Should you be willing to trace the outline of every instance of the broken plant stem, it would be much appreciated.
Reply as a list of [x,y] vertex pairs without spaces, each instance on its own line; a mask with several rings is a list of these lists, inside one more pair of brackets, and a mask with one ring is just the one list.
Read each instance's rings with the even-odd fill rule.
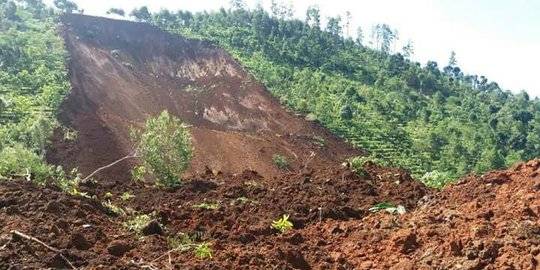
[[176,248],[169,250],[158,257],[151,261],[151,263],[153,263],[166,256],[173,252],[179,251],[182,248]]
[[77,269],[61,252],[60,250],[50,246],[38,239],[29,235],[27,235],[16,230],[12,230],[11,233],[12,234],[27,240],[29,240],[37,243],[51,251],[55,252],[56,253],[73,269]]
[[109,164],[99,168],[93,172],[83,179],[80,181],[83,183],[87,182],[90,178],[101,171],[111,167],[127,159],[133,158],[137,158],[139,157],[137,153],[138,152],[136,152],[129,155],[123,157]]
[[3,250],[5,248],[11,243],[12,239],[9,239],[1,248],[0,246],[0,250]]

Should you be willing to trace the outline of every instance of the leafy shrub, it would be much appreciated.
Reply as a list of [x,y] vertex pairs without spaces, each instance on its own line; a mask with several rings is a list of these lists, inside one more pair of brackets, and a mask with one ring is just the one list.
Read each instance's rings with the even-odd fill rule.
[[0,178],[5,179],[20,178],[24,177],[37,183],[41,184],[45,184],[47,180],[55,175],[55,167],[45,164],[41,157],[19,144],[15,144],[14,146],[6,147],[0,151]]
[[81,176],[76,168],[72,170],[69,174],[66,174],[62,167],[58,166],[55,171],[55,174],[49,178],[54,179],[56,185],[65,192],[72,195],[77,196],[89,197],[87,194],[79,191],[79,184],[81,180],[80,176]]
[[274,154],[272,159],[275,165],[280,169],[287,169],[289,166],[289,164],[287,160],[284,156],[278,154]]
[[439,189],[445,186],[447,183],[452,181],[451,177],[448,173],[436,171],[432,171],[425,173],[420,179],[421,182],[430,187]]
[[217,203],[210,203],[204,202],[199,204],[193,205],[193,208],[197,208],[209,210],[214,210],[218,209],[220,205],[216,202]]
[[71,128],[63,127],[62,129],[64,136],[64,140],[69,141],[74,141],[77,139],[78,135],[78,131],[75,130]]
[[137,151],[145,165],[156,178],[156,184],[160,186],[171,187],[175,187],[181,183],[180,176],[187,168],[192,157],[192,149],[191,138],[188,127],[177,118],[170,115],[167,111],[163,111],[158,117],[148,119],[145,126],[144,132],[134,132],[133,137],[138,142]]
[[146,168],[143,166],[135,166],[131,171],[132,179],[136,182],[140,182],[144,181],[144,177],[146,173]]
[[273,221],[271,227],[281,232],[282,233],[287,231],[293,228],[293,224],[290,220],[289,222],[289,215],[286,215],[286,214],[277,220]]

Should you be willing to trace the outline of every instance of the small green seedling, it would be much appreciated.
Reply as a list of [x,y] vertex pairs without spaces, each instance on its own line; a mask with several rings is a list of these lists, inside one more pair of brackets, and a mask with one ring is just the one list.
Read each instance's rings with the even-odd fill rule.
[[122,208],[115,205],[110,201],[108,201],[101,204],[105,207],[111,212],[119,216],[123,216],[127,214],[126,213]]
[[239,205],[248,204],[248,203],[253,205],[257,205],[258,203],[259,202],[245,197],[239,197],[230,202],[230,205]]
[[195,256],[200,259],[203,259],[212,258],[212,250],[209,243],[202,243],[197,245],[196,245],[194,249]]
[[194,235],[191,236],[185,233],[179,233],[178,235],[169,237],[168,236],[167,241],[172,250],[183,252],[187,251],[192,250],[194,254],[197,258],[202,259],[212,258],[212,253],[211,244],[204,242],[196,244],[196,242],[199,237],[200,236]]
[[406,211],[405,207],[401,205],[398,205],[396,206],[390,203],[386,202],[381,202],[383,203],[379,203],[369,209],[369,211],[373,212],[377,212],[383,210],[393,214],[393,213],[404,214]]
[[182,252],[190,250],[193,247],[194,243],[193,239],[188,234],[184,233],[179,233],[178,235],[174,236],[170,236],[166,239],[169,245],[172,249],[177,250]]
[[106,192],[104,195],[105,198],[112,198],[113,196],[114,195],[110,192]]
[[215,210],[219,208],[219,202],[214,203],[210,203],[205,202],[191,206],[194,208],[198,208],[208,210]]
[[271,227],[283,233],[293,228],[293,224],[290,220],[289,222],[289,215],[286,215],[286,214],[277,220],[273,221]]
[[272,159],[275,165],[280,169],[286,169],[289,167],[289,163],[285,157],[281,155],[277,154],[275,156],[274,154]]
[[135,196],[129,192],[124,192],[120,197],[123,201],[127,201],[133,199]]
[[142,166],[135,166],[131,171],[133,181],[137,182],[141,182],[144,181],[144,178],[147,172],[146,171],[146,167]]
[[135,216],[131,219],[127,221],[122,224],[130,231],[132,231],[138,234],[141,234],[143,229],[152,219],[153,218],[149,215],[145,214],[141,214]]

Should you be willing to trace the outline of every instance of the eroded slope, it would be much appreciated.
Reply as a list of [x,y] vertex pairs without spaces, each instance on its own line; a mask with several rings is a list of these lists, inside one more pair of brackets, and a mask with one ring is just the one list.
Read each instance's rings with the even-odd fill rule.
[[[257,82],[223,50],[204,42],[190,40],[171,35],[147,24],[68,14],[64,19],[64,35],[70,55],[70,73],[73,90],[63,107],[61,117],[64,123],[78,131],[79,136],[75,142],[67,142],[58,133],[49,155],[49,161],[78,168],[85,173],[129,153],[131,149],[129,131],[131,127],[141,126],[146,118],[167,110],[191,125],[195,149],[195,155],[190,172],[202,172],[207,165],[211,170],[238,173],[246,169],[253,170],[265,176],[274,176],[280,173],[272,161],[272,155],[281,154],[292,162],[293,167],[299,167],[306,162],[322,165],[338,164],[357,152],[318,126],[288,112]],[[125,163],[104,173],[102,178],[127,179],[130,164]]]

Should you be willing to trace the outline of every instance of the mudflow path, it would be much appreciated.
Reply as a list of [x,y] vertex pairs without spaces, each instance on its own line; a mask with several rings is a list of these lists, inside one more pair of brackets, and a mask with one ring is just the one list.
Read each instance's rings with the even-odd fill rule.
[[[64,37],[70,56],[69,70],[73,89],[62,107],[61,120],[64,124],[78,131],[78,139],[73,142],[66,141],[60,133],[56,134],[48,158],[50,162],[68,167],[78,167],[83,173],[87,173],[131,152],[130,128],[141,127],[146,119],[167,110],[192,126],[191,130],[195,149],[194,156],[188,175],[204,172],[207,167],[215,171],[239,173],[246,169],[253,170],[266,177],[277,176],[280,172],[272,162],[272,157],[277,154],[286,157],[294,169],[302,166],[308,161],[312,166],[339,164],[349,157],[359,153],[318,125],[293,114],[285,109],[229,55],[223,50],[204,42],[191,40],[172,35],[147,24],[77,15],[64,16]],[[124,180],[129,178],[129,168],[134,164],[126,162],[98,176],[104,180]]]

